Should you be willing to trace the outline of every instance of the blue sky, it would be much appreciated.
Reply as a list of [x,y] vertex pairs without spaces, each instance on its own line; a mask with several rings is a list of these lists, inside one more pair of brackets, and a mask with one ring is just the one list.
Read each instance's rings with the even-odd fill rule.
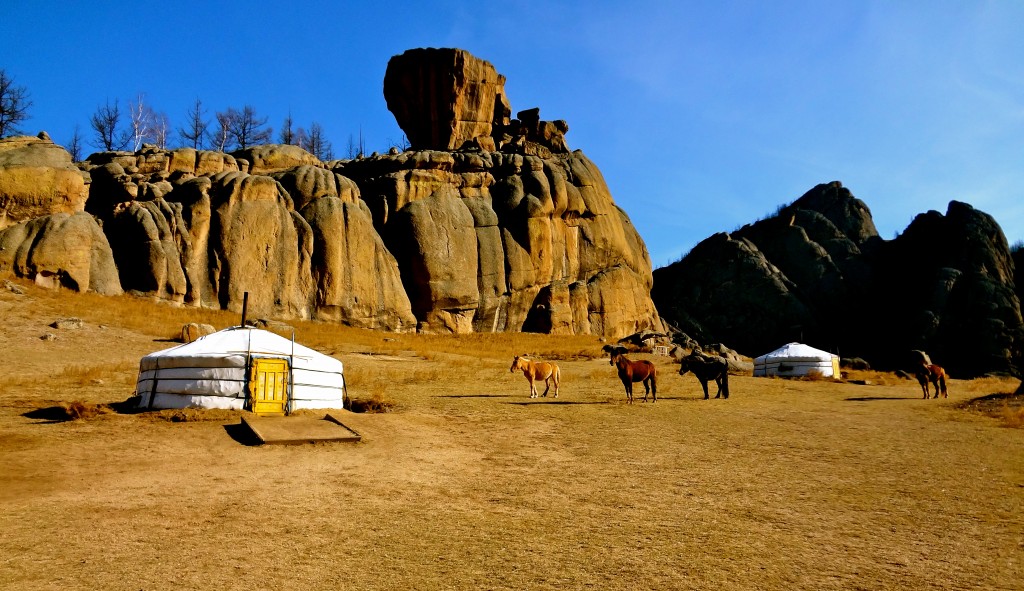
[[289,111],[299,126],[318,121],[340,154],[350,138],[363,134],[368,151],[383,150],[403,137],[381,94],[388,58],[414,47],[459,47],[491,62],[504,76],[513,112],[539,106],[542,118],[567,120],[569,147],[583,150],[601,169],[617,203],[627,212],[648,246],[655,267],[671,263],[712,232],[732,230],[794,200],[816,184],[838,180],[868,204],[882,237],[893,238],[920,212],[945,209],[950,200],[964,201],[996,217],[1011,243],[1024,239],[1024,64],[1024,2],[1016,1],[688,1],[332,2],[222,2],[143,4],[6,0],[0,21],[0,65],[32,94],[32,118],[22,126],[27,133],[46,129],[58,144],[68,141],[76,124],[88,135],[88,117],[108,99],[126,105],[139,94],[179,126],[196,97],[213,111],[250,104],[277,130]]

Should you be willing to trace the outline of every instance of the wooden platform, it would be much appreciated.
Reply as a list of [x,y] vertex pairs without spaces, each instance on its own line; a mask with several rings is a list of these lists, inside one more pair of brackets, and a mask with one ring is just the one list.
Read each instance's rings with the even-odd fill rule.
[[331,441],[356,442],[361,441],[361,435],[345,425],[329,412],[321,419],[305,416],[257,417],[243,417],[242,422],[265,444],[277,444],[292,445]]

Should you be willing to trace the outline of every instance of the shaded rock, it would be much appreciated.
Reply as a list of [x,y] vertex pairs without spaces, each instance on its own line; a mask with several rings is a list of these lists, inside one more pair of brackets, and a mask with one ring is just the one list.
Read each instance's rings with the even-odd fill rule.
[[801,332],[816,325],[812,311],[794,294],[796,287],[750,240],[734,239],[728,234],[718,233],[702,241],[682,260],[655,271],[652,297],[658,304],[660,313],[681,329],[701,342],[726,341],[734,345],[737,350],[751,354],[770,350],[780,342],[800,341]]
[[774,216],[705,240],[681,261],[655,272],[654,299],[666,320],[702,340],[726,340],[753,357],[783,342],[808,341],[825,344],[884,369],[906,368],[908,350],[929,350],[939,363],[957,375],[976,376],[992,371],[1007,372],[1019,365],[1024,332],[1014,278],[1014,262],[1001,230],[991,217],[955,200],[944,215],[934,211],[917,216],[904,233],[890,242],[878,237],[866,206],[837,182],[817,186]]
[[871,368],[870,364],[865,360],[858,357],[852,358],[840,358],[840,367],[857,370],[870,370]]
[[119,271],[120,282],[123,289],[155,296],[179,303],[183,302],[187,289],[186,276],[181,262],[189,257],[190,246],[180,203],[169,203],[161,199],[151,201],[122,203],[115,207],[111,219],[106,226],[115,260]]

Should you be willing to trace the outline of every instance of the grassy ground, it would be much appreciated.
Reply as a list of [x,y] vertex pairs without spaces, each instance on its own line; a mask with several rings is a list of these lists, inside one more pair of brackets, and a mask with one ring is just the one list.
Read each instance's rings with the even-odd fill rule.
[[[364,435],[362,443],[253,447],[236,426],[243,413],[220,411],[119,412],[116,403],[131,395],[139,356],[164,347],[187,320],[229,326],[235,315],[158,306],[139,300],[56,294],[30,288],[26,296],[0,292],[4,361],[0,378],[0,589],[682,589],[1024,589],[1024,432],[1013,419],[1015,380],[951,380],[949,399],[922,400],[918,384],[870,371],[851,376],[868,384],[731,377],[731,399],[704,401],[695,377],[676,375],[668,358],[660,358],[659,402],[629,405],[596,339],[516,335],[425,336],[384,334],[296,322],[297,338],[344,361],[352,396],[392,404],[391,413],[345,414],[345,423]],[[564,376],[559,399],[530,399],[523,375],[508,372],[512,356],[526,351],[559,360]],[[52,329],[46,325],[66,315],[85,319],[81,330]]]

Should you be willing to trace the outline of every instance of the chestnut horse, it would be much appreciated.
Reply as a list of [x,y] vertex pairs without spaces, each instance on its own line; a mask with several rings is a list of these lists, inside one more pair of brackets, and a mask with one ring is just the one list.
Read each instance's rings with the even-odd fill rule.
[[524,356],[515,356],[509,371],[514,372],[517,370],[522,370],[530,385],[530,389],[531,393],[530,398],[536,398],[538,394],[534,381],[544,380],[546,388],[542,396],[546,397],[550,388],[549,380],[554,384],[554,393],[553,397],[558,397],[560,371],[557,365],[553,363],[541,362],[536,362],[528,359]]
[[717,356],[706,356],[695,349],[690,355],[682,359],[679,372],[681,376],[689,372],[693,372],[700,382],[704,392],[704,400],[709,399],[708,382],[713,379],[718,387],[718,391],[715,398],[723,398],[728,399],[729,395],[728,376],[728,363],[724,358]]
[[923,390],[923,399],[929,399],[929,382],[935,386],[935,392],[933,398],[939,398],[940,390],[943,397],[948,398],[946,383],[947,374],[943,368],[937,365],[922,363],[915,371],[915,375]]
[[633,382],[643,382],[645,389],[645,394],[643,401],[647,400],[648,394],[654,395],[652,402],[656,402],[656,366],[651,362],[646,360],[632,361],[625,356],[625,349],[621,347],[607,348],[610,354],[610,365],[616,366],[618,375],[624,386],[628,403],[633,404]]

